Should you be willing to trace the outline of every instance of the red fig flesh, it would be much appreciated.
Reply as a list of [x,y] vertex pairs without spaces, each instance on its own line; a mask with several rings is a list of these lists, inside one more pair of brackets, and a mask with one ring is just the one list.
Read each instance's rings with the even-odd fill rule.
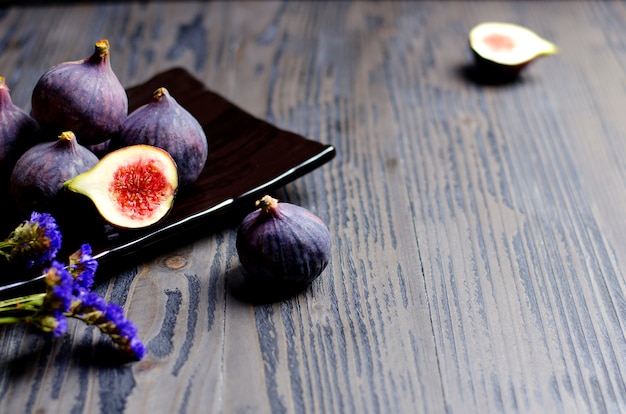
[[142,145],[133,145],[113,151],[104,156],[92,169],[67,181],[64,185],[68,190],[84,195],[91,199],[103,218],[113,225],[122,228],[140,228],[149,226],[161,220],[171,209],[178,186],[176,163],[167,152],[154,146]]
[[57,64],[44,73],[36,84],[32,94],[32,113],[43,129],[57,136],[61,131],[72,130],[83,145],[94,145],[105,141],[117,135],[128,114],[128,100],[125,90],[110,65],[110,46],[108,40],[104,39],[96,42],[94,53],[85,59]]

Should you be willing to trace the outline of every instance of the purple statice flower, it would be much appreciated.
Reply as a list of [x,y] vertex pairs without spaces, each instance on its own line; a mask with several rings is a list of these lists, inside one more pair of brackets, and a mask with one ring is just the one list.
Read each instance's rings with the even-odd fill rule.
[[52,264],[45,272],[45,278],[46,292],[36,313],[26,320],[36,326],[43,331],[50,333],[57,338],[67,331],[67,318],[65,313],[69,311],[72,304],[73,298],[72,292],[73,278],[63,264],[53,260]]
[[59,337],[64,334],[67,330],[68,323],[67,318],[64,313],[57,309],[49,312],[45,312],[37,314],[36,316],[29,321],[40,329],[45,332],[51,333],[55,337]]
[[67,318],[61,311],[57,310],[55,310],[52,314],[56,320],[57,322],[56,326],[54,328],[51,332],[55,337],[59,337],[64,334],[67,330],[68,323]]
[[23,222],[11,233],[7,239],[0,243],[0,255],[5,256],[9,261],[19,263],[23,262],[28,269],[48,263],[55,258],[61,246],[62,237],[55,220],[50,214],[44,213],[32,212],[29,220]]
[[146,354],[146,349],[143,343],[136,334],[135,336],[131,337],[127,342],[126,348],[126,352],[134,356],[137,360],[141,360]]
[[95,275],[98,265],[97,260],[92,257],[92,250],[90,244],[83,244],[79,250],[69,256],[69,270],[74,279],[73,290],[73,295],[79,298],[83,295],[89,292],[94,282]]
[[57,261],[53,260],[51,267],[47,269],[45,274],[46,292],[42,306],[43,311],[54,311],[58,310],[62,312],[69,312],[73,299],[72,289],[73,285],[73,277],[64,265]]
[[113,329],[109,334],[122,350],[135,356],[140,360],[145,354],[145,349],[142,342],[138,338],[138,331],[135,325],[130,320],[125,318],[123,310],[120,306],[114,303],[107,304],[106,317],[112,325]]
[[94,324],[99,320],[101,320],[106,310],[107,304],[105,300],[95,292],[91,291],[85,293],[80,299],[76,301],[73,307],[72,312],[74,316],[78,317],[89,324]]
[[38,225],[43,231],[43,239],[48,240],[48,251],[45,260],[52,260],[56,255],[61,246],[62,239],[62,235],[54,218],[50,214],[44,213],[32,212],[31,217],[29,222],[33,225]]
[[23,222],[4,240],[0,242],[0,257],[4,257],[16,269],[20,266],[31,274],[35,271],[42,272],[45,291],[18,298],[12,298],[0,302],[0,312],[9,317],[0,318],[0,324],[22,322],[31,324],[56,337],[63,335],[67,330],[69,317],[71,317],[97,327],[102,333],[108,335],[121,350],[138,360],[142,359],[147,351],[138,336],[138,331],[135,325],[125,317],[123,309],[117,304],[107,302],[99,295],[91,290],[94,283],[98,263],[92,254],[92,247],[88,244],[84,244],[69,257],[68,266],[56,260],[56,256],[61,247],[62,236],[53,217],[46,213],[33,212],[29,220]]
[[72,309],[72,316],[99,328],[101,332],[108,335],[118,346],[123,351],[134,357],[138,360],[142,359],[145,354],[145,349],[143,344],[138,337],[138,332],[136,326],[124,316],[124,311],[120,306],[114,303],[107,304],[104,299],[94,292],[88,292],[83,295],[78,302],[75,303]]

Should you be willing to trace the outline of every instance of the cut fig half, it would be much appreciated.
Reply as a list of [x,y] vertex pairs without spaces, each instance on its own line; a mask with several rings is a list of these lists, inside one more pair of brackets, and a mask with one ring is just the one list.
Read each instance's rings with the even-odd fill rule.
[[558,47],[553,43],[541,37],[531,30],[522,26],[510,23],[496,22],[484,22],[473,27],[469,33],[469,42],[478,66],[483,68],[496,69],[515,74],[519,73],[526,66],[541,56],[552,55],[558,53]]
[[102,217],[113,226],[132,229],[147,227],[156,223],[166,216],[172,207],[178,186],[178,175],[175,161],[165,150],[149,145],[138,144],[122,148],[108,153],[91,169],[65,182],[64,186],[67,190],[87,196],[94,204]]

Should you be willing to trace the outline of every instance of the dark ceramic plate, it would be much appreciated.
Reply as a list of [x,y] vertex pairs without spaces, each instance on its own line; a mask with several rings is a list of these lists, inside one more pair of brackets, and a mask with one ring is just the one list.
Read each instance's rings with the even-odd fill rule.
[[[209,156],[205,167],[198,180],[190,187],[180,190],[168,216],[155,226],[140,230],[123,230],[114,228],[99,220],[87,223],[83,220],[73,220],[60,226],[64,236],[64,246],[74,252],[83,243],[89,243],[100,263],[137,253],[147,246],[173,238],[204,224],[217,220],[226,213],[249,206],[259,197],[288,183],[330,161],[335,155],[334,147],[311,140],[297,134],[283,130],[251,115],[211,90],[185,70],[181,68],[175,68],[159,74],[142,84],[128,89],[129,109],[132,110],[148,102],[158,87],[166,87],[172,96],[201,122],[209,142]],[[0,286],[0,292],[14,286]]]

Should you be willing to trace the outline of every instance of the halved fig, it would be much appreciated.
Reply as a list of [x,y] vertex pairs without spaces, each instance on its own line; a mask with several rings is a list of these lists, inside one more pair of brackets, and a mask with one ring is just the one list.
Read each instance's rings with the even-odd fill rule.
[[484,22],[473,27],[469,33],[469,39],[470,47],[473,52],[477,66],[485,69],[489,69],[511,74],[517,74],[530,63],[542,56],[552,55],[558,52],[558,47],[553,43],[541,37],[533,31],[525,27],[510,23],[496,22]]
[[165,217],[172,207],[178,186],[178,177],[176,163],[167,152],[157,147],[142,144],[125,147],[108,153],[91,169],[65,182],[64,186],[67,190],[84,195],[90,198],[103,218],[114,226],[122,228],[142,228],[155,224]]

